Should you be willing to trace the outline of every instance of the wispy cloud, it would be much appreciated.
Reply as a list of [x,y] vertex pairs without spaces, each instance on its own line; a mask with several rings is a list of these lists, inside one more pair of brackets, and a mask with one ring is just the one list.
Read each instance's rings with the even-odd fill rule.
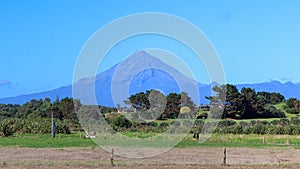
[[12,82],[8,80],[4,79],[5,80],[0,80],[0,87],[8,86],[12,85]]

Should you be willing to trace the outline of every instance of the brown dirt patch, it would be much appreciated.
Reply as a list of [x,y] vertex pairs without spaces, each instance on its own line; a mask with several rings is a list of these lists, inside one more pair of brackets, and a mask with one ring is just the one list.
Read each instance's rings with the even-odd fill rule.
[[[149,158],[141,159],[130,159],[118,156],[114,157],[115,168],[184,168],[188,169],[199,168],[210,168],[221,169],[225,168],[236,169],[256,168],[260,169],[271,168],[276,168],[280,169],[285,168],[300,168],[300,150],[296,149],[274,149],[236,148],[227,148],[227,166],[222,166],[223,158],[223,148],[175,148],[161,155]],[[59,149],[49,148],[18,148],[6,147],[4,148],[0,148],[0,168],[44,168],[48,169],[61,168],[112,168],[110,164],[110,153],[100,148],[63,148]]]

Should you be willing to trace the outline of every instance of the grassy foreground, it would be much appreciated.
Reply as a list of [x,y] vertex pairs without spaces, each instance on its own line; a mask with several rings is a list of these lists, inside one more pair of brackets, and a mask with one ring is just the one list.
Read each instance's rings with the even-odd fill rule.
[[76,133],[74,134],[66,134],[56,135],[56,138],[51,138],[53,137],[49,134],[39,134],[41,135],[35,134],[23,134],[15,135],[11,137],[4,137],[0,138],[0,147],[4,147],[8,146],[19,147],[40,148],[55,148],[76,147],[92,147],[97,145],[90,139],[85,139],[83,134],[81,138],[80,139],[80,134]]
[[[180,148],[197,147],[247,147],[258,148],[275,147],[279,147],[300,148],[300,136],[284,135],[257,135],[253,134],[249,135],[224,135],[217,134],[213,135],[204,143],[199,143],[197,140],[193,139],[191,133],[181,140],[176,146]],[[23,134],[16,135],[11,137],[0,138],[0,147],[18,147],[41,148],[56,148],[79,147],[94,147],[99,146],[91,139],[86,139],[82,134],[81,138],[79,133],[74,133],[67,135],[59,135],[58,134],[56,138],[52,138],[51,135]],[[143,133],[130,133],[133,135],[138,136],[138,138],[144,138]],[[118,141],[118,138],[112,141]]]

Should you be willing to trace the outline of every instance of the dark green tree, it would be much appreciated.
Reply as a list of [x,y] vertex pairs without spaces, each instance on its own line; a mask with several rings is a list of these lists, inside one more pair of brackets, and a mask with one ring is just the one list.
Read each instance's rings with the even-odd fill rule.
[[167,96],[167,104],[165,110],[162,115],[161,118],[177,118],[178,115],[180,111],[181,101],[181,94],[171,93]]
[[262,104],[274,104],[272,105],[280,103],[284,101],[284,96],[279,93],[271,92],[272,93],[268,92],[257,92],[257,97]]
[[69,98],[67,97],[63,99],[62,99],[59,104],[59,112],[63,113],[62,114],[63,119],[77,120],[76,112],[76,108],[78,110],[80,108],[81,104],[79,101],[80,100],[74,100],[73,98]]
[[243,105],[245,106],[245,110],[242,115],[241,113],[241,118],[246,119],[256,118],[259,117],[259,112],[263,111],[263,108],[261,104],[259,104],[255,90],[250,88],[242,88],[241,92],[243,100]]
[[145,93],[144,92],[140,92],[134,95],[131,95],[129,98],[130,103],[132,107],[138,110],[145,109],[149,109],[150,107],[150,103]]
[[224,111],[220,110],[212,111],[218,113],[223,112],[221,115],[213,114],[213,117],[217,117],[228,118],[241,118],[241,116],[244,112],[245,110],[243,99],[236,86],[228,84],[224,85],[218,86],[214,86],[212,89],[216,94],[215,96],[205,97],[211,101],[211,106],[216,107],[221,105],[225,105]]
[[[284,117],[284,114],[276,109],[271,103],[278,103],[283,102],[284,98],[281,94],[277,93],[260,92],[256,93],[254,89],[248,88],[242,88],[241,92],[238,91],[237,87],[233,85],[227,84],[228,85],[217,86],[213,87],[213,91],[217,94],[215,96],[205,97],[211,101],[211,112],[213,116],[217,118],[221,116],[215,114],[220,113],[220,109],[216,109],[216,107],[220,107],[221,104],[225,105],[224,111],[221,117],[224,118],[242,119],[265,118],[274,117],[272,118],[279,117]],[[299,110],[300,108],[300,101],[299,103]],[[225,100],[222,103],[222,99]]]
[[295,107],[295,102],[298,100],[295,98],[291,98],[287,100],[286,103],[289,108],[291,108]]

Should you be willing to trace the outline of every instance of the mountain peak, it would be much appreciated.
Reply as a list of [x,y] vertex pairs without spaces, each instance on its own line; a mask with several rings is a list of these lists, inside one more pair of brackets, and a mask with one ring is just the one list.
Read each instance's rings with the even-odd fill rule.
[[146,61],[156,60],[160,61],[160,60],[156,58],[156,57],[149,54],[145,51],[143,50],[137,50],[136,52],[129,56],[126,60],[131,58],[134,59],[138,59],[139,61],[142,60],[148,60]]
[[294,83],[290,81],[283,83],[286,85],[294,85]]
[[140,56],[150,55],[143,50],[138,50],[136,51],[135,52],[133,55]]
[[145,51],[144,50],[140,50],[138,51],[137,51],[128,57],[124,60],[118,65],[119,69],[127,70],[131,70],[144,68],[145,69],[149,68],[162,67],[166,67],[166,64],[164,63],[159,59],[149,54]]
[[[201,103],[208,103],[204,96],[209,96],[212,94],[211,87],[219,84],[215,82],[206,85],[202,85],[181,73],[175,68],[143,50],[136,51],[121,62],[94,77],[82,79],[73,85],[79,90],[80,99],[83,104],[94,104],[94,101],[89,92],[95,92],[97,103],[104,106],[115,106],[115,103],[121,104],[126,98],[127,100],[129,94],[135,94],[135,93],[152,89],[156,89],[160,90],[165,94],[172,92],[180,92],[181,90],[187,92],[192,99],[197,105],[201,100]],[[278,92],[283,94],[287,98],[295,97],[300,98],[299,90],[300,88],[300,83],[296,83],[288,82],[284,83],[277,81],[268,81],[270,82],[265,82],[253,84],[240,84],[236,86],[240,89],[243,87],[248,87],[253,88],[257,91]],[[49,91],[16,97],[4,98],[0,98],[0,103],[22,104],[33,99],[42,99],[47,97],[54,101],[57,96],[61,98],[68,97],[76,97],[72,91],[74,92],[72,85],[59,88]],[[117,95],[113,96],[112,90]],[[200,92],[200,99],[197,97]]]

